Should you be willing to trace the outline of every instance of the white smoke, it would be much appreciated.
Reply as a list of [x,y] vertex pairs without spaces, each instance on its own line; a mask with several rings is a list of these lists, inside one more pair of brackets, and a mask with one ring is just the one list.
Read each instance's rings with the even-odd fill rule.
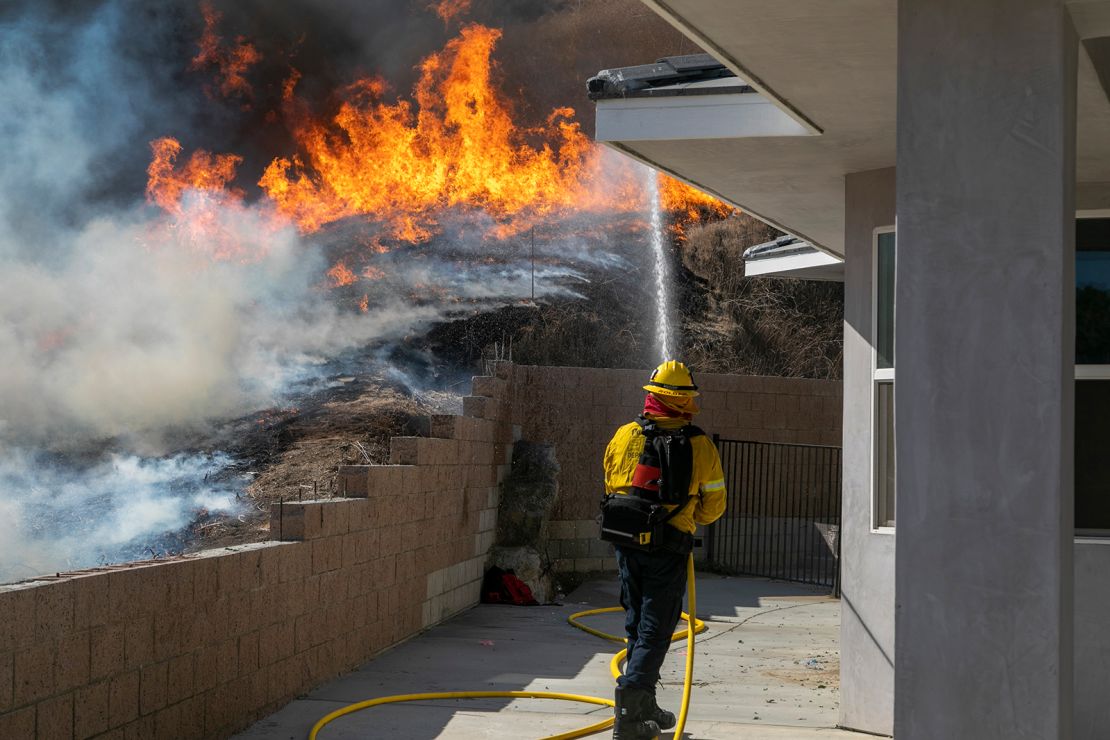
[[[164,228],[160,217],[141,209],[94,221],[71,233],[70,259],[56,268],[13,257],[9,247],[0,263],[0,453],[0,582],[41,573],[142,557],[191,521],[198,509],[234,511],[234,491],[243,484],[207,485],[205,476],[228,467],[227,457],[165,455],[163,436],[279,403],[291,382],[311,375],[322,359],[370,341],[399,336],[442,315],[441,306],[416,306],[400,296],[384,296],[368,314],[339,310],[319,280],[326,263],[291,230],[272,231],[252,210],[228,209],[217,213],[226,228],[234,228],[250,260],[212,261],[197,254],[185,231]],[[110,438],[113,452],[83,464],[81,450],[102,450]],[[127,450],[157,457],[139,458]]]
[[140,435],[161,428],[187,426],[238,415],[276,402],[289,376],[313,356],[324,356],[380,338],[401,335],[438,314],[437,310],[387,299],[370,314],[340,312],[319,284],[325,263],[289,229],[272,232],[251,211],[228,210],[219,214],[234,225],[246,255],[263,255],[252,261],[211,261],[194,253],[184,230],[154,228],[150,220],[113,218],[93,222],[73,235],[71,259],[57,270],[22,261],[5,260],[0,275],[0,352],[8,360],[0,365],[0,434],[11,443],[57,446],[67,440]]
[[7,451],[0,453],[0,478],[6,486],[0,501],[0,583],[58,571],[162,555],[181,547],[181,541],[173,536],[201,511],[234,514],[244,509],[230,484],[207,481],[230,462],[222,456],[179,455],[159,460],[144,460],[133,456],[113,454],[101,462],[67,470],[51,464],[45,457]]

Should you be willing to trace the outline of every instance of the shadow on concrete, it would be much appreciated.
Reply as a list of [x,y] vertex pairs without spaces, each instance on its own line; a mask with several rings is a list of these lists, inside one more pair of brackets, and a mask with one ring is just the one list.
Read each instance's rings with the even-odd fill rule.
[[[570,602],[564,606],[521,607],[481,605],[388,651],[356,670],[317,688],[237,736],[242,739],[306,738],[317,719],[346,705],[368,699],[397,694],[434,692],[531,690],[569,692],[601,696],[612,695],[606,681],[609,657],[620,648],[615,643],[607,642],[570,627],[565,621],[569,613],[590,607]],[[321,740],[338,740],[342,738],[392,737],[420,740],[451,736],[501,737],[482,720],[482,714],[517,711],[536,728],[535,736],[582,727],[604,718],[611,710],[593,705],[547,701],[498,699],[423,701],[377,707],[340,718],[320,733]],[[609,631],[621,629],[618,621],[600,617],[590,624]],[[505,737],[528,737],[509,730]]]
[[[589,582],[569,596],[562,606],[521,607],[481,605],[389,650],[358,669],[312,691],[237,736],[241,740],[305,739],[314,723],[328,713],[355,702],[395,694],[461,691],[535,690],[612,697],[609,658],[621,647],[570,627],[565,618],[575,611],[617,604],[618,585],[614,578]],[[320,733],[320,740],[390,737],[421,740],[445,737],[478,737],[509,740],[536,738],[580,728],[601,720],[612,711],[606,707],[561,701],[480,699],[472,700],[420,701],[372,708],[339,718]],[[776,611],[778,598],[805,608],[811,600],[827,610],[830,605],[820,589],[759,579],[699,575],[698,616],[714,622],[709,635],[726,638],[747,621]],[[747,646],[732,638],[706,642],[706,650],[718,653],[719,667],[714,667],[712,654],[699,658],[707,681],[695,691],[700,711],[721,721],[730,715],[731,687],[720,677],[738,673]],[[659,701],[677,710],[685,645],[675,645],[667,664]],[[590,626],[618,635],[623,632],[623,616],[618,613],[589,618]],[[688,740],[731,737],[727,731],[684,735]],[[745,689],[761,707],[767,694],[753,695],[751,688]]]

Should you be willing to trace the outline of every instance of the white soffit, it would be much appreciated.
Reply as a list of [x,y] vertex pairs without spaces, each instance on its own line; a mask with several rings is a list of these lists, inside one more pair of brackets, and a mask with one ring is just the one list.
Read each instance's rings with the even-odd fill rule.
[[[640,0],[730,68],[762,97],[820,136],[727,137],[712,139],[613,141],[612,145],[723,198],[757,217],[834,254],[843,254],[844,174],[895,166],[896,150],[897,3],[893,0]],[[1104,208],[1110,204],[1110,104],[1085,47],[1081,47],[1078,72],[1077,201],[1082,208]],[[1066,4],[1082,40],[1110,36],[1110,0],[1067,0]]]
[[613,98],[597,100],[595,139],[604,142],[654,141],[756,137],[809,136],[809,130],[764,97],[754,92],[740,93],[721,94],[675,95],[671,96]]
[[815,249],[806,252],[777,256],[745,259],[745,276],[750,277],[762,276],[767,277],[779,277],[844,282],[844,263],[842,259]]
[[844,174],[894,166],[895,157],[896,45],[897,4],[892,0],[641,0],[727,66],[761,96],[815,135],[743,137],[691,140],[629,141],[623,148],[728,200],[751,214],[836,256],[844,253]]

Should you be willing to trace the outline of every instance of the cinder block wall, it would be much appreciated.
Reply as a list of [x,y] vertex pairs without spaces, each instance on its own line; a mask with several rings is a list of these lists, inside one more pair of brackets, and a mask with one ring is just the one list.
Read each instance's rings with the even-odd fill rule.
[[[602,489],[602,453],[616,428],[635,419],[642,409],[647,371],[516,365],[497,369],[507,379],[510,422],[520,426],[523,439],[554,444],[560,465],[559,492],[549,532],[551,539],[549,554],[557,571],[595,571],[615,568],[610,546],[597,540],[596,518]],[[697,373],[702,411],[695,420],[709,435],[718,434],[723,438],[765,442],[841,445],[842,390],[840,381],[705,374]]]
[[[599,490],[601,453],[615,427],[635,417],[642,403],[643,371],[518,367],[502,363],[492,377],[476,377],[462,416],[432,416],[429,437],[394,438],[390,465],[340,468],[342,498],[286,503],[272,510],[271,542],[212,550],[176,559],[92,570],[0,587],[0,738],[218,738],[230,735],[316,685],[361,664],[381,650],[477,603],[487,553],[494,540],[499,483],[508,471],[512,442],[522,437],[555,445],[561,466],[559,498],[550,531],[558,549],[556,565],[564,569],[598,570],[612,566],[611,554],[596,538],[595,514]],[[839,384],[815,381],[699,375],[706,411],[698,420],[710,434],[757,440],[839,444]]]
[[494,536],[499,478],[507,472],[514,432],[510,424],[483,417],[497,410],[493,399],[467,399],[471,417],[432,417],[430,438],[395,438],[390,465],[342,467],[340,487],[346,498],[285,503],[272,511],[272,542],[213,550],[178,559],[89,571],[0,588],[0,738],[218,738],[227,736],[321,682],[358,666],[379,651],[477,603],[485,558]]

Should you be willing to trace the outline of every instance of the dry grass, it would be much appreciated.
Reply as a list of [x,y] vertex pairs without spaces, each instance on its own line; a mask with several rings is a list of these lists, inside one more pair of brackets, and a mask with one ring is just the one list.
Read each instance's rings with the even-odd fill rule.
[[648,367],[651,363],[653,338],[646,313],[627,301],[622,301],[620,292],[603,290],[594,292],[586,301],[561,299],[531,307],[509,307],[439,326],[430,334],[433,351],[454,366],[481,368],[484,361],[495,356],[522,364],[549,366],[612,367]]
[[683,292],[683,345],[685,361],[703,372],[837,379],[842,375],[843,284],[775,278],[745,278],[742,252],[748,247],[774,238],[778,232],[754,219],[742,215],[687,230],[687,243],[680,248],[682,264],[690,276]]
[[[843,293],[842,284],[772,278],[749,278],[744,275],[743,250],[779,235],[777,231],[754,219],[742,215],[686,228],[686,239],[673,247],[678,264],[675,295],[680,321],[680,356],[700,372],[835,379],[841,377]],[[623,272],[590,274],[590,282],[576,287],[586,300],[561,299],[538,305],[509,307],[437,326],[429,335],[427,347],[450,367],[477,367],[501,345],[500,356],[522,364],[561,366],[649,368],[657,364],[654,295],[650,267]]]
[[248,494],[256,501],[272,502],[281,498],[290,499],[343,494],[336,489],[337,466],[349,464],[380,464],[388,461],[390,436],[405,433],[417,416],[428,411],[422,405],[409,396],[389,388],[373,387],[356,397],[325,402],[317,412],[296,417],[282,430],[289,438],[278,457],[259,474],[248,488]]
[[380,464],[388,462],[390,437],[422,431],[426,414],[439,412],[434,399],[415,398],[396,389],[369,380],[352,378],[350,384],[297,409],[277,410],[259,415],[248,428],[241,431],[236,451],[238,456],[251,461],[249,472],[255,476],[242,497],[247,513],[233,517],[220,514],[200,517],[192,524],[192,549],[204,548],[264,540],[269,537],[269,507],[278,501],[319,498],[344,495],[337,487],[338,466],[349,464]]

